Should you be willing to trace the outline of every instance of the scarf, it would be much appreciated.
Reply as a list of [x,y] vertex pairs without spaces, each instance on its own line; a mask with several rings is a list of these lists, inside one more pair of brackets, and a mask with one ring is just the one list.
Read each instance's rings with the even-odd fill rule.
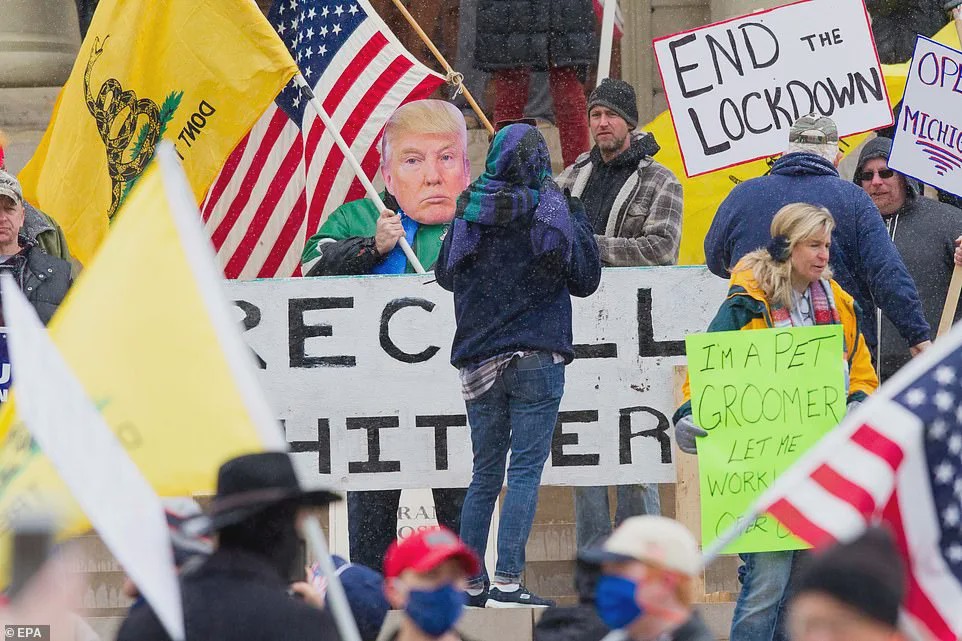
[[[826,279],[819,279],[818,281],[811,283],[808,289],[808,293],[812,302],[814,321],[816,325],[841,324],[841,319],[836,307],[830,284]],[[773,327],[792,327],[793,323],[789,309],[783,306],[773,306],[771,310],[771,316]]]
[[571,216],[565,196],[551,177],[550,158],[546,143],[538,130],[530,125],[512,124],[500,130],[496,135],[488,151],[484,173],[465,190],[458,199],[455,217],[451,230],[452,237],[447,266],[452,269],[463,259],[473,254],[478,248],[483,227],[507,227],[516,223],[526,223],[530,228],[530,239],[533,253],[538,257],[550,252],[559,252],[565,264],[570,260],[573,232]]

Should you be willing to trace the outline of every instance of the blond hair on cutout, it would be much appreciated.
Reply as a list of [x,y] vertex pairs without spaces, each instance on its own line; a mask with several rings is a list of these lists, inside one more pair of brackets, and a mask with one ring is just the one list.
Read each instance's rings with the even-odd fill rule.
[[390,141],[396,136],[413,133],[424,135],[456,135],[460,142],[466,166],[468,162],[467,151],[467,133],[465,120],[459,109],[452,104],[442,100],[424,99],[411,102],[401,106],[392,114],[385,124],[380,146],[382,168],[386,167],[390,158],[391,148]]
[[[778,211],[773,219],[770,230],[772,237],[782,236],[788,239],[788,250],[790,254],[797,245],[823,232],[830,235],[835,226],[834,218],[826,208],[803,203],[794,203],[785,206]],[[776,261],[765,247],[747,254],[740,264],[746,269],[752,270],[755,280],[772,304],[792,310],[792,263],[790,259],[783,262]],[[832,277],[831,269],[827,266],[821,278],[829,279]]]

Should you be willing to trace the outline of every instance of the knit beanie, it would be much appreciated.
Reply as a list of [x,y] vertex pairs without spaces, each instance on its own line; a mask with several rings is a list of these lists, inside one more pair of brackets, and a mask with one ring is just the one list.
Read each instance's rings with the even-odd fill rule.
[[801,572],[795,591],[796,598],[806,593],[818,593],[826,595],[856,610],[867,617],[893,628],[897,626],[900,604],[905,594],[905,574],[899,555],[888,532],[878,528],[870,528],[859,538],[849,543],[836,545],[821,553],[815,555]]
[[603,106],[614,111],[626,121],[632,130],[638,126],[638,116],[635,89],[628,83],[618,79],[606,78],[594,89],[590,95],[587,105],[588,113],[595,106]]

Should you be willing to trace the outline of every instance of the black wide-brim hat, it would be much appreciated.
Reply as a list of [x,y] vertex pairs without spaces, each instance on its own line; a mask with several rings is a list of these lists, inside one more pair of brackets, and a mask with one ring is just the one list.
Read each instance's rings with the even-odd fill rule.
[[325,489],[305,490],[299,485],[289,453],[284,452],[264,452],[240,456],[227,461],[219,469],[216,494],[211,503],[207,516],[190,525],[191,532],[204,533],[216,531],[242,522],[271,507],[290,503],[300,506],[323,506],[342,499],[337,493]]

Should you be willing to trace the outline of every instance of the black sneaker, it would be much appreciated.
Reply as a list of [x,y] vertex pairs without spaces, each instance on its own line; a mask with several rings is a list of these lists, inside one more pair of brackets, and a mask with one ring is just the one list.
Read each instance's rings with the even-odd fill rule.
[[503,592],[497,586],[492,586],[489,590],[487,596],[487,603],[486,607],[491,608],[536,607],[551,607],[555,606],[555,602],[549,599],[542,598],[528,591],[524,586],[520,586],[517,590],[510,592]]
[[483,590],[479,595],[472,595],[465,591],[465,607],[474,608],[485,608],[488,600],[488,595],[487,590]]

